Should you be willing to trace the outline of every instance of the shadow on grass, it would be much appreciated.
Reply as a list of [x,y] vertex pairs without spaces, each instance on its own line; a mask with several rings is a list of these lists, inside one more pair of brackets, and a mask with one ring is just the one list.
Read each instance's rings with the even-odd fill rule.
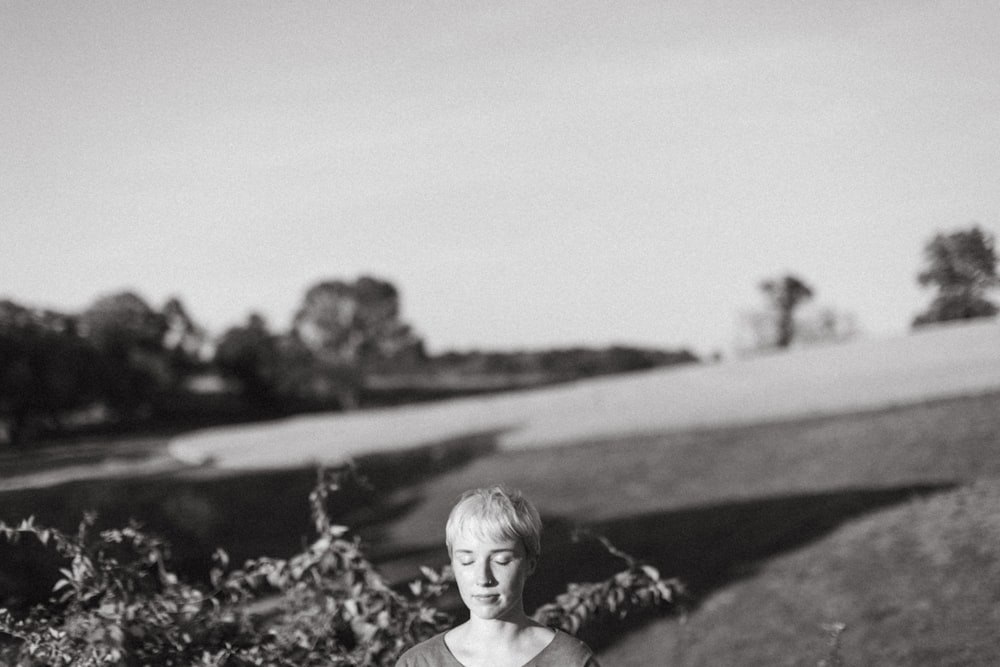
[[[171,546],[173,566],[178,573],[191,580],[206,580],[216,547],[226,549],[235,565],[260,556],[286,557],[299,551],[314,536],[308,498],[318,476],[316,467],[277,470],[216,471],[208,467],[147,477],[78,481],[40,489],[27,489],[0,493],[0,519],[12,525],[31,515],[40,524],[74,532],[85,510],[98,513],[97,528],[121,527],[136,519],[149,532],[166,538]],[[427,480],[496,450],[498,433],[490,430],[399,452],[371,455],[355,459],[355,466],[371,486],[351,485],[332,497],[329,510],[334,520],[375,535],[381,526],[401,518],[417,500],[393,500],[391,490]],[[0,539],[0,606],[19,608],[47,600],[62,562],[52,549],[46,549],[30,537],[13,546]]]
[[[708,594],[736,580],[752,576],[760,565],[770,559],[819,539],[846,523],[887,507],[956,488],[954,484],[925,484],[875,489],[844,489],[830,492],[762,498],[638,515],[582,525],[557,516],[544,516],[543,555],[525,590],[525,607],[530,612],[555,599],[572,582],[601,582],[625,568],[625,562],[609,553],[593,536],[604,536],[622,551],[656,567],[665,578],[676,577],[682,581],[688,593],[681,606],[684,611],[693,611]],[[387,544],[377,559],[380,569],[395,581],[411,580],[419,565],[440,566],[446,557],[444,545],[404,547]],[[655,612],[623,619],[600,618],[583,629],[579,635],[597,651],[606,647],[657,616]],[[440,599],[439,606],[461,620],[468,616],[455,589]]]
[[[625,566],[594,539],[574,540],[577,526],[606,537],[622,550],[657,567],[664,576],[680,578],[690,591],[687,608],[694,608],[708,594],[734,580],[752,575],[761,562],[820,538],[851,519],[912,499],[951,489],[954,485],[928,484],[875,489],[854,489],[757,499],[644,514],[579,526],[559,516],[545,516],[544,555],[524,594],[527,610],[555,599],[572,582],[601,581]],[[284,557],[298,551],[312,536],[308,498],[316,479],[315,467],[286,470],[220,472],[207,469],[142,478],[76,482],[48,488],[0,493],[0,519],[12,523],[32,514],[42,524],[73,531],[85,509],[99,512],[98,527],[122,526],[135,517],[151,532],[165,537],[172,543],[174,570],[190,579],[205,580],[215,547],[227,549],[234,563],[264,555]],[[334,519],[363,533],[373,558],[392,581],[409,578],[418,564],[441,565],[444,546],[411,548],[380,539],[386,529],[404,518],[430,488],[428,481],[496,450],[498,433],[488,431],[405,451],[368,456],[355,462],[372,487],[350,487],[334,498],[331,509]],[[32,540],[13,548],[0,541],[0,606],[18,607],[46,600],[57,575],[58,558]],[[623,622],[597,623],[583,631],[582,636],[598,651],[650,618],[638,616]],[[460,603],[454,591],[441,601],[444,608],[459,612]]]
[[[874,490],[852,489],[832,492],[759,499],[642,515],[587,525],[586,530],[606,537],[621,550],[658,568],[663,576],[680,578],[690,595],[683,606],[693,610],[706,595],[732,581],[752,575],[760,563],[784,552],[797,548],[822,537],[844,523],[868,513],[916,498],[952,489],[954,485],[919,485]],[[576,527],[558,517],[547,517],[543,558],[525,593],[526,608],[532,609],[555,598],[571,582],[604,580],[624,567],[623,562],[610,554],[594,539],[575,540]],[[626,626],[619,622],[595,624],[580,635],[598,651],[649,618],[632,618]]]

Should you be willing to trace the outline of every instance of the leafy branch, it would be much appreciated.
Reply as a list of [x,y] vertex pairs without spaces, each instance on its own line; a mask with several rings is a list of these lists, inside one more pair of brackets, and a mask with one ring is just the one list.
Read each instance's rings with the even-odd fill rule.
[[[74,536],[38,525],[30,518],[13,527],[0,522],[0,538],[14,544],[28,537],[55,549],[66,561],[49,602],[19,616],[0,608],[0,663],[26,667],[87,667],[152,664],[205,667],[354,665],[367,666],[392,665],[402,650],[451,626],[455,620],[438,608],[435,600],[455,582],[450,569],[421,568],[421,577],[400,588],[389,584],[366,557],[359,538],[333,522],[327,507],[347,483],[361,484],[352,466],[320,471],[309,501],[316,537],[301,552],[287,559],[262,557],[246,561],[240,568],[231,569],[226,551],[216,550],[208,586],[185,582],[171,570],[169,545],[133,523],[124,528],[95,532],[96,515],[85,514]],[[606,549],[626,562],[626,569],[603,582],[570,585],[568,591],[535,613],[539,621],[575,633],[582,627],[599,619],[620,619],[639,610],[668,609],[683,592],[677,580],[663,579],[655,568],[630,557],[599,536]]]
[[592,535],[584,531],[578,531],[574,539],[588,536],[598,540],[608,552],[624,561],[627,567],[604,581],[588,583],[570,583],[564,593],[558,595],[554,601],[539,608],[534,615],[536,621],[575,634],[588,625],[607,620],[619,621],[641,612],[664,611],[675,607],[684,595],[684,588],[680,581],[674,578],[663,578],[658,569],[633,557],[614,546],[606,537]]

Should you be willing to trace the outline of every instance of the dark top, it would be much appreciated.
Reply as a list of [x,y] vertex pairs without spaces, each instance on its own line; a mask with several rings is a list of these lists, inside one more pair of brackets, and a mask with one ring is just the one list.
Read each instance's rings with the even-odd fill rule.
[[[557,630],[554,638],[542,651],[521,667],[599,667],[595,657],[589,648],[582,641],[564,632]],[[403,654],[395,667],[466,667],[454,657],[444,640],[445,633],[441,633],[411,648]]]

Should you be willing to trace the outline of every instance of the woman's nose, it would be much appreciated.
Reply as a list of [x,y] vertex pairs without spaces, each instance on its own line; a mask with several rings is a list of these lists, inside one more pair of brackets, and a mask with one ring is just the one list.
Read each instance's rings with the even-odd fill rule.
[[486,561],[477,569],[476,576],[476,583],[480,585],[489,585],[495,582],[494,581],[489,563]]

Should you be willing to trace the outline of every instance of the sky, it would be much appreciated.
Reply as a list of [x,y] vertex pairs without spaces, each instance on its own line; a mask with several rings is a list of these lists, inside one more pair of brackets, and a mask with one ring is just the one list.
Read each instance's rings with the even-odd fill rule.
[[0,0],[0,298],[67,312],[79,312],[101,295],[132,289],[156,307],[178,295],[196,321],[216,335],[259,311],[276,331],[286,329],[307,288],[322,280],[374,276],[394,282],[402,296],[402,316],[434,351],[623,344],[707,352],[731,350],[745,313],[762,306],[759,282],[791,271],[814,288],[814,304],[851,314],[865,336],[901,335],[932,296],[916,283],[925,243],[935,234],[978,225],[1000,237],[1000,4],[993,1],[664,2],[526,1],[143,2]]

